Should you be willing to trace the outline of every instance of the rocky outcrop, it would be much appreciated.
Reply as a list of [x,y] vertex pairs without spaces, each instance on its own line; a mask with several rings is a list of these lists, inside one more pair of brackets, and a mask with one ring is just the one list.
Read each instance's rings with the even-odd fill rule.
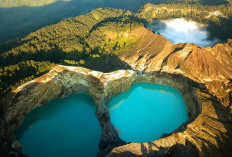
[[[10,147],[7,153],[16,154],[13,145],[16,140],[13,133],[22,122],[25,115],[33,109],[46,103],[52,99],[59,97],[65,97],[72,93],[89,93],[93,98],[98,107],[96,113],[102,127],[102,137],[99,145],[101,150],[100,156],[127,156],[148,156],[159,155],[164,156],[169,154],[182,153],[187,156],[191,151],[182,152],[185,147],[189,147],[189,150],[195,151],[196,150],[204,155],[223,151],[216,146],[225,146],[224,150],[228,151],[227,147],[230,146],[231,133],[227,129],[231,129],[231,116],[228,111],[206,88],[204,84],[197,83],[181,74],[174,74],[162,72],[156,72],[144,74],[137,73],[132,70],[121,70],[110,73],[102,73],[83,68],[76,67],[57,66],[48,73],[18,88],[1,100],[1,105],[4,104],[5,115],[2,121],[4,126],[3,132],[1,132],[1,137],[8,137],[6,142]],[[110,121],[109,112],[107,106],[108,101],[114,96],[120,93],[130,89],[131,84],[137,82],[149,82],[169,85],[181,91],[186,103],[187,111],[188,109],[189,119],[187,123],[182,125],[174,134],[169,135],[165,135],[159,140],[153,142],[137,144],[135,143],[125,144],[118,136],[116,131]],[[113,149],[111,153],[108,152]]]
[[[128,52],[122,52],[117,56],[131,68],[127,70],[119,70],[109,73],[105,73],[91,70],[80,67],[71,67],[58,65],[48,73],[21,86],[4,97],[0,102],[0,110],[2,114],[0,116],[0,151],[2,156],[20,156],[19,150],[20,148],[14,135],[14,131],[20,126],[26,114],[35,108],[45,104],[52,99],[65,97],[72,93],[87,93],[91,95],[98,107],[96,113],[102,127],[102,136],[99,144],[100,150],[99,156],[200,156],[231,156],[232,140],[232,117],[231,113],[232,91],[232,62],[230,56],[232,49],[229,44],[219,44],[213,47],[202,48],[191,44],[173,44],[163,37],[159,35],[154,34],[147,30],[138,29],[135,31],[142,31],[141,38],[135,46]],[[126,143],[119,138],[116,131],[111,123],[107,104],[112,97],[118,94],[130,89],[131,85],[137,82],[148,82],[169,85],[179,90],[182,94],[184,98],[188,112],[189,120],[173,133],[169,135],[165,135],[160,139],[153,142],[145,143]]]
[[[109,110],[108,112],[107,104],[112,97],[131,88],[132,83],[139,82],[149,82],[165,84],[172,86],[178,89],[182,92],[186,102],[189,115],[189,122],[191,121],[199,114],[201,106],[199,101],[192,87],[187,84],[195,84],[188,79],[181,75],[173,75],[165,73],[161,74],[147,74],[141,75],[132,70],[120,70],[110,73],[104,73],[78,67],[57,66],[47,74],[46,74],[21,86],[9,94],[3,99],[1,101],[1,106],[4,106],[4,111],[5,115],[2,119],[3,128],[3,132],[1,132],[1,137],[7,137],[9,145],[14,146],[10,143],[15,143],[16,139],[13,132],[20,126],[23,121],[25,115],[35,108],[45,104],[52,99],[67,96],[72,93],[89,93],[93,98],[98,107],[96,113],[102,127],[102,137],[99,145],[101,150],[100,156],[104,156],[114,147],[125,144],[118,136],[116,131],[110,121]],[[15,151],[13,147],[12,148],[11,152]]]
[[[199,85],[204,85],[205,88],[198,87],[189,82],[186,86],[190,86],[195,88],[198,97],[202,104],[202,110],[198,117],[191,123],[186,126],[186,128],[179,132],[153,142],[147,143],[132,143],[115,148],[113,150],[108,156],[231,156],[232,152],[230,148],[232,148],[232,144],[231,140],[232,136],[231,96],[232,64],[230,56],[232,49],[228,44],[218,44],[211,48],[211,47],[202,48],[195,45],[182,43],[184,44],[168,44],[164,46],[162,51],[154,56],[148,58],[145,53],[141,58],[136,57],[140,52],[130,57],[135,59],[134,69],[141,71],[146,74],[151,72],[153,75],[158,72],[160,76],[164,73],[180,75],[181,74],[185,76]],[[131,60],[127,60],[122,54],[121,59],[130,65]],[[198,99],[194,99],[186,101],[188,103]],[[164,82],[157,82],[162,84]],[[193,93],[189,95],[192,97]],[[184,92],[179,89],[183,94]]]
[[[156,34],[147,33],[144,37],[144,40],[142,40],[131,50],[135,53],[122,53],[119,57],[120,59],[129,65],[135,70],[145,72],[143,73],[163,72],[170,73],[181,74],[199,83],[205,84],[210,91],[214,95],[219,98],[223,105],[231,108],[231,104],[229,100],[231,96],[232,68],[232,61],[231,57],[232,51],[232,47],[227,43],[222,44],[218,44],[213,47],[207,47],[205,48],[196,46],[196,45],[185,43],[177,44],[173,44]],[[160,45],[156,43],[156,42],[160,42]],[[139,45],[142,44],[143,46]]]
[[187,127],[180,132],[174,133],[171,135],[160,139],[153,142],[145,143],[132,143],[115,148],[113,150],[108,156],[171,156],[231,156],[231,136],[232,138],[231,129],[232,129],[231,122],[231,116],[228,112],[228,109],[223,106],[217,99],[207,92],[203,90],[197,90],[197,94],[200,99],[202,103],[202,111],[194,121],[186,126]]

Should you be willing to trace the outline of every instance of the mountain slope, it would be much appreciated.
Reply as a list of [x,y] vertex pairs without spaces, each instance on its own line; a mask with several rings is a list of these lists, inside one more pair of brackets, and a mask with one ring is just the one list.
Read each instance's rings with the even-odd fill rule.
[[1,0],[0,5],[0,7],[4,7],[7,8],[12,7],[27,6],[42,6],[53,3],[57,1],[67,1],[65,0]]
[[[74,92],[88,92],[96,98],[99,105],[104,104],[108,101],[108,96],[112,96],[129,89],[131,82],[149,82],[173,85],[187,95],[189,102],[202,103],[199,110],[203,110],[196,118],[179,132],[156,141],[143,144],[131,143],[114,149],[110,155],[115,156],[142,156],[163,156],[167,155],[182,156],[196,155],[203,156],[227,156],[231,155],[232,137],[231,131],[232,91],[232,44],[230,40],[226,43],[204,48],[191,44],[184,43],[178,44],[173,44],[164,37],[145,28],[146,18],[140,18],[129,11],[110,9],[97,9],[87,14],[74,18],[66,19],[54,25],[48,26],[30,34],[23,39],[1,45],[2,54],[0,56],[0,77],[1,75],[0,94],[11,92],[1,99],[0,111],[5,114],[0,114],[0,126],[5,129],[0,129],[0,153],[6,153],[6,157],[13,152],[17,155],[13,130],[30,110],[49,101],[53,98],[65,96]],[[97,115],[103,118],[103,124],[108,123],[111,127],[105,127],[103,139],[105,143],[101,144],[102,149],[106,149],[112,139],[108,129],[115,130],[106,118],[109,114],[106,107]],[[82,68],[84,67],[105,72],[118,71],[110,73],[104,73]],[[82,67],[66,66],[56,64],[76,65]],[[33,79],[47,72],[48,73],[38,78]],[[195,100],[197,94],[200,99]],[[107,100],[102,101],[103,96]],[[148,151],[143,151],[146,147]],[[118,137],[116,132],[114,136]]]
[[[172,2],[176,4],[177,0],[124,0],[0,0],[0,41],[4,41],[23,37],[34,31],[47,25],[53,24],[65,18],[78,16],[86,13],[93,10],[93,9],[107,7],[122,9],[130,10],[135,12],[143,6],[144,4],[149,3],[156,4]],[[199,4],[214,5],[223,4],[227,4],[225,0],[218,0],[212,1],[202,0],[198,0]],[[186,0],[179,1],[182,3],[186,2]]]
[[[85,15],[79,16],[80,17],[66,19],[54,25],[49,26],[32,33],[26,37],[20,40],[14,42],[10,42],[5,45],[1,45],[1,51],[3,52],[0,56],[1,75],[5,77],[1,80],[11,79],[10,84],[1,83],[6,87],[11,87],[11,85],[19,81],[14,75],[16,75],[13,69],[4,70],[4,67],[12,65],[16,66],[19,62],[27,60],[33,60],[39,62],[43,61],[48,62],[67,64],[81,65],[89,67],[94,67],[93,64],[103,66],[102,61],[105,57],[110,58],[116,58],[111,56],[131,47],[137,40],[139,36],[135,35],[132,37],[126,37],[120,32],[129,32],[134,29],[139,27],[143,27],[143,22],[133,16],[131,12],[113,9],[97,9]],[[117,38],[109,38],[109,34],[115,34]],[[24,75],[18,78],[23,79]],[[21,76],[21,73],[17,74]],[[100,67],[100,69],[105,70]],[[32,74],[26,76],[31,76]]]
[[[50,68],[54,63],[59,64],[83,66],[92,69],[100,71],[108,72],[120,69],[131,68],[136,70],[149,72],[154,71],[170,71],[183,73],[192,79],[206,80],[227,80],[231,78],[231,44],[219,44],[212,48],[202,48],[189,44],[173,44],[163,37],[148,30],[143,26],[147,23],[146,18],[138,18],[133,12],[114,9],[97,9],[85,15],[80,16],[63,20],[56,24],[45,27],[29,35],[22,39],[5,45],[1,45],[1,51],[4,52],[0,55],[1,77],[1,89],[7,91],[24,82],[24,78],[31,78],[41,75],[42,73],[31,72],[27,74],[16,73],[16,68],[4,68],[12,66],[15,67],[19,66],[22,69],[33,66],[29,63],[25,66],[20,66],[21,62],[26,60],[40,62],[47,67],[48,63]],[[44,72],[48,71],[49,67],[42,71]],[[20,77],[13,77],[18,74]],[[197,74],[197,78],[192,78]],[[4,89],[8,86],[8,90]]]

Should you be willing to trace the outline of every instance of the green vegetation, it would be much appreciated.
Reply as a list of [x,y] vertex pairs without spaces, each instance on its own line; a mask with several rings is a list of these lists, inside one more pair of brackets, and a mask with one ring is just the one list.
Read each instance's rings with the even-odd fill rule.
[[3,7],[12,7],[27,6],[42,6],[56,2],[58,0],[1,0],[0,2],[0,6]]
[[228,1],[226,0],[169,0],[169,2],[175,3],[173,2],[177,3],[181,3],[196,4],[210,5],[212,6],[214,5],[215,6],[217,5],[228,4]]
[[[65,19],[56,24],[45,27],[36,31],[21,39],[13,40],[0,44],[0,79],[1,83],[0,88],[0,96],[3,95],[10,90],[30,80],[43,74],[51,69],[55,64],[59,64],[79,66],[83,66],[89,68],[94,68],[98,70],[115,68],[115,64],[120,64],[120,60],[116,56],[120,54],[131,50],[136,44],[140,36],[131,34],[132,31],[143,27],[154,18],[158,19],[162,19],[178,17],[183,17],[210,25],[209,26],[209,30],[215,35],[224,39],[232,38],[232,30],[230,29],[232,12],[231,5],[211,6],[205,6],[198,4],[191,5],[187,3],[183,4],[177,4],[171,3],[169,4],[162,4],[158,5],[148,4],[138,13],[133,13],[129,11],[108,8],[104,9],[97,9],[87,14],[72,18]],[[217,15],[211,14],[216,11],[220,12],[222,14],[215,16]],[[229,39],[228,44],[232,44]],[[128,66],[124,64],[123,67]]]
[[192,5],[192,1],[195,3],[210,5],[220,5],[229,3],[225,0],[4,0],[0,0],[0,41],[12,40],[12,39],[24,37],[30,33],[45,26],[53,24],[65,18],[71,17],[75,17],[89,12],[94,9],[99,8],[104,8],[106,7],[129,10],[135,12],[143,6],[144,4],[149,3],[156,4],[174,2],[190,2]]
[[[44,61],[48,60],[54,62],[59,62],[65,59],[74,60],[78,60],[90,57],[90,55],[101,53],[108,51],[116,53],[115,50],[120,48],[122,49],[131,44],[137,39],[123,36],[122,32],[129,32],[134,29],[138,27],[142,27],[146,22],[145,20],[142,20],[134,16],[131,12],[113,9],[98,9],[84,15],[74,18],[65,19],[57,24],[45,27],[31,34],[19,41],[6,43],[8,45],[12,48],[5,48],[8,46],[1,46],[1,52],[3,52],[0,57],[0,65],[5,66],[11,64],[15,64],[20,61],[25,60],[31,59],[39,61]],[[107,37],[106,33],[110,33],[111,31],[115,36],[115,38]],[[14,47],[14,43],[16,46]]]
[[[232,47],[232,39],[228,39],[227,43],[229,47]],[[228,53],[230,54],[227,54],[231,60],[232,58],[232,52]]]
[[[100,22],[108,18],[112,18],[122,16],[123,12],[122,10],[107,9],[103,10],[104,9],[99,9],[87,14],[79,17],[66,19],[62,21],[57,24],[45,27],[33,33],[22,39],[16,47],[14,47],[8,51],[0,50],[4,53],[1,54],[2,58],[1,62],[1,66],[12,64],[16,64],[18,61],[30,59],[42,61],[43,60],[49,60],[54,62],[58,62],[63,59],[72,59],[73,56],[76,59],[80,59],[85,58],[89,56],[88,54],[91,50],[88,45],[89,44],[85,41],[89,34],[90,30],[94,31],[93,27]],[[97,14],[101,19],[95,19]]]
[[8,92],[8,91],[13,89],[24,83],[25,83],[31,80],[40,75],[45,73],[49,70],[55,66],[55,64],[48,62],[36,62],[32,60],[26,60],[28,61],[23,61],[18,63],[18,64],[6,66],[0,68],[0,90],[1,94],[0,96],[4,93]]
[[[71,18],[63,20],[57,24],[45,27],[31,34],[20,40],[6,42],[0,46],[0,67],[2,68],[1,75],[1,85],[0,92],[3,94],[9,90],[14,88],[48,71],[56,64],[72,65],[81,66],[92,67],[104,61],[99,58],[107,58],[108,55],[118,54],[127,49],[130,49],[132,45],[136,43],[137,39],[135,36],[129,36],[128,34],[133,30],[143,26],[147,22],[136,17],[130,11],[126,11],[114,9],[97,9],[87,14],[75,18]],[[98,63],[94,61],[92,60],[98,60]]]
[[[142,0],[144,1],[138,0],[133,0],[133,6],[134,8],[131,8],[131,10],[135,10],[133,9],[136,8],[137,8],[148,2],[156,4],[165,3],[188,3],[193,3],[191,4],[197,3],[207,5],[217,5],[226,4],[229,2],[226,0]],[[1,0],[0,3],[0,7],[12,7],[27,6],[31,6],[33,7],[38,6],[42,6],[50,4],[56,2],[62,1],[71,2],[69,1],[80,2],[77,0]],[[132,1],[130,0],[116,0],[118,2],[116,3],[114,2],[115,0],[98,0],[100,2],[106,3],[107,5],[108,6],[125,9],[125,6],[129,7],[128,6]],[[95,3],[91,0],[82,0],[82,1],[91,3]],[[128,7],[127,9],[129,9]]]
[[216,37],[222,40],[227,41],[227,39],[232,37],[232,31],[231,27],[232,23],[232,3],[228,5],[212,6],[207,6],[199,4],[179,3],[170,3],[168,4],[161,4],[157,5],[151,4],[146,4],[140,12],[135,15],[139,17],[139,18],[143,18],[149,21],[152,21],[152,19],[164,19],[177,18],[182,17],[189,20],[193,20],[204,24],[207,25],[209,32],[212,37]]

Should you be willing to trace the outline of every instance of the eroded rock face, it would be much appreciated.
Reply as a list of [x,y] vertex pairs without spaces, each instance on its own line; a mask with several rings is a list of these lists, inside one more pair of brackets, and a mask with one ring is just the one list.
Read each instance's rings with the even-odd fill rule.
[[[138,44],[132,48],[131,52],[121,53],[118,57],[132,68],[127,70],[120,70],[109,73],[103,73],[79,67],[71,67],[58,65],[48,73],[25,84],[10,93],[0,101],[0,110],[2,114],[0,116],[0,151],[2,156],[20,156],[19,147],[14,144],[18,142],[13,132],[21,125],[26,114],[35,108],[45,104],[52,99],[65,97],[73,93],[89,93],[92,97],[98,107],[96,113],[102,127],[102,136],[99,145],[101,151],[99,156],[201,156],[231,156],[232,152],[232,119],[231,114],[232,104],[232,62],[230,56],[232,49],[229,44],[219,44],[211,48],[202,48],[195,45],[187,44],[172,44],[162,36],[150,33],[147,29]],[[126,143],[120,139],[114,127],[111,123],[107,104],[112,97],[118,94],[130,89],[131,85],[137,82],[148,82],[169,85],[179,90],[182,94],[184,98],[188,112],[189,120],[173,133],[169,135],[165,135],[160,139],[153,142],[145,143]]]
[[[165,73],[160,74],[156,73],[150,74],[138,74],[132,70],[121,70],[110,73],[103,73],[79,67],[56,66],[55,68],[48,73],[19,87],[1,100],[1,106],[4,106],[4,110],[5,116],[1,119],[4,126],[4,132],[2,132],[1,137],[7,137],[9,145],[17,140],[14,135],[14,131],[20,126],[23,121],[25,115],[35,108],[42,105],[55,98],[67,96],[72,93],[89,93],[93,98],[98,107],[96,113],[102,127],[102,137],[99,146],[101,150],[100,156],[105,156],[112,148],[126,144],[118,136],[117,132],[110,121],[110,117],[107,105],[110,99],[114,96],[130,89],[132,83],[139,82],[148,82],[164,84],[172,86],[180,90],[185,98],[189,115],[189,122],[191,121],[199,114],[201,106],[199,101],[192,86],[187,85],[192,83],[190,80],[181,75],[173,74],[173,75]],[[12,151],[16,150],[12,147]]]
[[[110,73],[102,73],[83,68],[77,67],[56,66],[53,70],[43,76],[36,79],[20,87],[11,93],[1,101],[5,108],[5,116],[2,120],[4,127],[1,137],[8,137],[5,142],[12,145],[16,140],[13,132],[19,127],[23,120],[25,115],[33,109],[46,103],[52,99],[67,96],[72,93],[89,93],[93,98],[98,107],[96,113],[102,127],[102,137],[99,145],[101,150],[100,156],[151,156],[156,155],[165,156],[169,154],[176,154],[189,155],[197,149],[197,155],[205,155],[220,154],[222,151],[219,146],[228,151],[227,147],[231,146],[230,140],[232,134],[227,130],[231,128],[231,116],[226,108],[209,92],[205,86],[190,79],[181,74],[174,74],[162,72],[157,72],[142,74],[138,74],[132,70],[121,70]],[[156,141],[149,143],[133,143],[127,144],[119,138],[116,131],[111,123],[107,104],[112,97],[131,88],[131,84],[136,82],[147,82],[163,84],[171,86],[181,91],[186,103],[189,116],[189,121],[178,129],[176,133],[169,135],[164,135],[164,137]],[[16,152],[11,146],[9,151]],[[189,150],[184,151],[187,147]],[[110,149],[113,152],[109,153]],[[202,107],[202,112],[200,112]]]
[[192,123],[188,124],[186,129],[181,132],[175,133],[167,137],[157,140],[153,142],[145,143],[137,144],[139,143],[132,143],[112,149],[114,150],[107,156],[230,156],[232,152],[231,151],[231,122],[231,115],[228,114],[228,110],[214,97],[206,91],[197,90],[197,94],[200,99],[202,103],[202,112]]
[[[198,84],[198,88],[191,82],[184,86],[194,86],[198,96],[202,104],[202,112],[192,123],[188,124],[186,129],[180,133],[176,133],[172,135],[153,142],[140,144],[136,143],[131,143],[114,149],[108,156],[231,156],[232,152],[230,148],[232,148],[232,144],[231,139],[232,135],[231,102],[231,92],[232,64],[230,56],[232,49],[228,44],[218,44],[211,48],[210,47],[204,48],[189,44],[171,44],[167,43],[161,52],[152,57],[148,57],[145,53],[142,58],[135,60],[134,68],[145,73],[152,73],[156,72],[174,74],[181,74],[194,81]],[[190,101],[186,101],[188,103],[197,99],[192,98],[193,94],[189,94]],[[130,64],[130,61],[122,55],[121,59]],[[179,89],[182,93],[189,92]],[[136,54],[129,57],[133,57],[137,58]],[[203,84],[207,88],[201,88]],[[143,63],[139,61],[143,59]],[[146,52],[149,56],[149,51]],[[140,50],[136,53],[139,54]]]

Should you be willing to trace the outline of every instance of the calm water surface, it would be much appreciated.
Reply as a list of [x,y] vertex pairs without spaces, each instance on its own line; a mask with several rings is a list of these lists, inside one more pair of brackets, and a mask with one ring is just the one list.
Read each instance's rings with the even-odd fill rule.
[[[95,114],[96,106],[90,96],[85,94],[73,94],[68,97],[63,99],[56,99],[41,107],[34,110],[27,115],[21,127],[17,130],[16,134],[23,148],[23,152],[30,157],[61,157],[66,156],[70,157],[83,156],[96,156],[98,149],[98,144],[101,134],[101,128]],[[146,142],[155,140],[161,137],[165,133],[170,133],[176,129],[188,119],[187,112],[183,98],[179,91],[171,87],[162,85],[146,83],[139,83],[137,84],[133,84],[131,89],[114,97],[110,102],[109,105],[111,121],[119,132],[121,138],[127,142]]]
[[96,106],[90,96],[86,94],[73,94],[68,97],[63,99],[57,99],[53,100],[47,104],[34,110],[27,115],[21,127],[17,130],[16,134],[22,146],[22,152],[31,157],[76,157],[78,156],[83,157],[87,156],[88,157],[96,156],[98,152],[98,144],[100,139],[101,133],[101,128],[99,123],[95,115]]
[[184,100],[180,92],[172,87],[162,85],[146,83],[139,83],[137,84],[133,84],[131,89],[128,91],[120,94],[111,99],[109,105],[111,121],[115,127],[118,131],[122,139],[127,142],[146,142],[153,141],[160,138],[164,133],[170,133],[179,127],[188,120],[187,112]]

